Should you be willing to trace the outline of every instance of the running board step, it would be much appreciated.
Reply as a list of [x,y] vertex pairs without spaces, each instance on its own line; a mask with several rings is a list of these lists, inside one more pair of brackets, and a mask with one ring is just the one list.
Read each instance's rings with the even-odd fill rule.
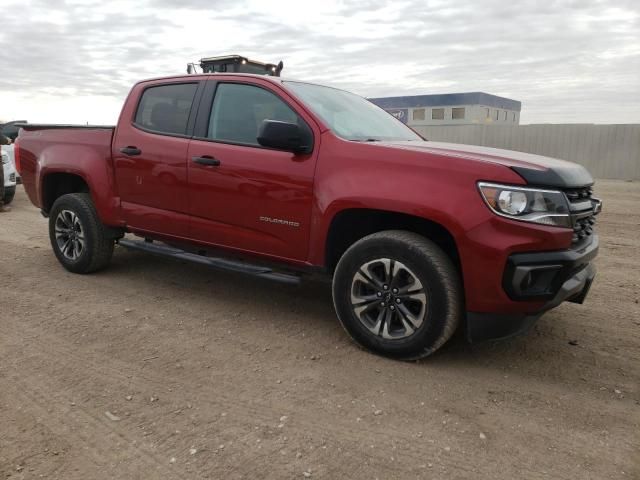
[[188,252],[162,244],[158,244],[151,242],[120,239],[117,244],[129,249],[142,251],[153,254],[183,260],[208,266],[213,268],[238,272],[288,284],[299,284],[301,280],[299,276],[291,274],[276,272],[270,268],[222,258],[214,257],[208,257]]

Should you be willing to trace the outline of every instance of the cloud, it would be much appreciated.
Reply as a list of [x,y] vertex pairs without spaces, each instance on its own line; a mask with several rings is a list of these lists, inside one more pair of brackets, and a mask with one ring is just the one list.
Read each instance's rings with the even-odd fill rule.
[[[171,0],[141,1],[132,9],[130,2],[81,0],[12,2],[3,11],[3,26],[0,30],[0,117],[22,116],[27,111],[33,119],[115,122],[119,105],[134,82],[143,78],[184,72],[186,63],[206,56],[235,53],[270,62],[285,61],[284,76],[331,84],[368,96],[475,91],[483,91],[520,100],[523,104],[522,122],[590,122],[607,123],[640,122],[640,6],[634,1],[604,1],[588,0],[547,2],[483,0],[450,1],[388,0],[325,1],[318,5],[284,1],[182,0],[179,5]],[[85,108],[63,108],[67,99],[69,105],[83,105],[77,99],[88,99]]]

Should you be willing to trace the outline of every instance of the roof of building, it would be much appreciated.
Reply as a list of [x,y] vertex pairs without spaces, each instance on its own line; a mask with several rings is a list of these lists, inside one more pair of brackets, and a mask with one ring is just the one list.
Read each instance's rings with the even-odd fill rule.
[[438,94],[424,95],[404,96],[371,98],[368,100],[383,108],[410,108],[440,106],[473,105],[483,105],[489,107],[519,111],[521,110],[521,102],[511,99],[481,92],[469,92],[465,93]]

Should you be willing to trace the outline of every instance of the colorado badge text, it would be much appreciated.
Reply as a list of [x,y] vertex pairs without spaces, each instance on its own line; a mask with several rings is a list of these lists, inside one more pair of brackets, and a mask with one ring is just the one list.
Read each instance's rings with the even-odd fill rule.
[[296,228],[300,226],[300,223],[298,222],[281,219],[268,217],[266,216],[260,216],[259,219],[264,222],[271,223],[280,224]]

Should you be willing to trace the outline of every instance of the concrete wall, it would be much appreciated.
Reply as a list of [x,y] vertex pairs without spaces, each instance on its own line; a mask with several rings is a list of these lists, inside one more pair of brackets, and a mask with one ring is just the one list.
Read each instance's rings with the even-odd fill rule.
[[595,178],[602,178],[632,180],[640,180],[640,124],[613,125],[571,124],[545,124],[539,125],[505,126],[491,125],[433,126],[412,126],[416,131],[431,140],[437,141],[487,146],[538,154],[568,160],[584,165]]

